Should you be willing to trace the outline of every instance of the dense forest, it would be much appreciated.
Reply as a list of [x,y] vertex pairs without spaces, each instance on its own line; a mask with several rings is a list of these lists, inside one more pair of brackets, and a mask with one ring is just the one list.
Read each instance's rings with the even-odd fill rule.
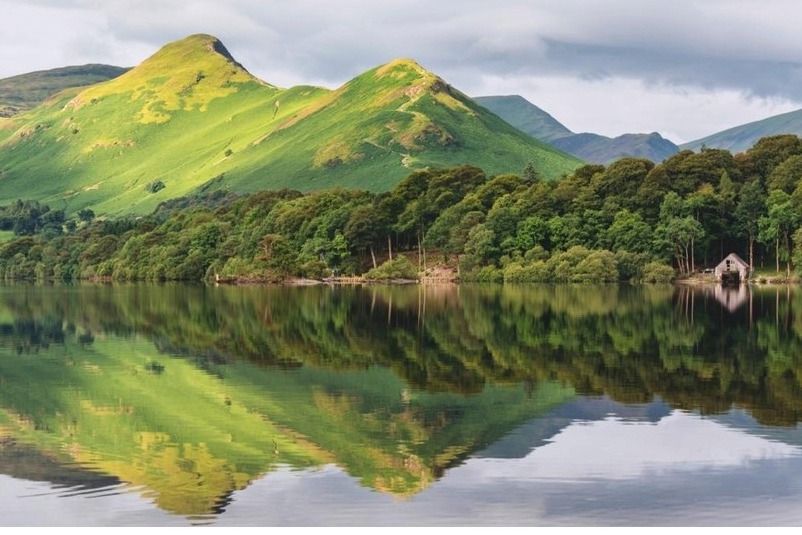
[[586,165],[557,181],[545,181],[530,164],[520,175],[487,176],[481,169],[467,166],[414,172],[390,191],[378,194],[359,190],[333,189],[308,193],[286,190],[240,195],[224,191],[207,192],[163,203],[149,216],[112,219],[96,218],[92,210],[82,210],[73,217],[35,202],[18,202],[0,209],[0,228],[15,235],[0,247],[0,270],[6,279],[206,280],[278,281],[291,277],[322,278],[332,276],[364,274],[370,278],[413,278],[440,264],[455,268],[462,280],[497,281],[666,281],[716,264],[727,252],[737,251],[762,273],[771,270],[790,278],[794,265],[802,266],[802,138],[785,135],[764,138],[746,152],[734,155],[724,150],[683,151],[656,165],[644,159],[625,158],[608,165]]

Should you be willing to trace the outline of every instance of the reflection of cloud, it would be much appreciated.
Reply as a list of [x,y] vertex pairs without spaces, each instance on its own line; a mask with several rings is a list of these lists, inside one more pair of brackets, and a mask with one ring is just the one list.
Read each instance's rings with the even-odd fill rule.
[[472,459],[462,470],[481,478],[497,478],[527,480],[540,479],[554,479],[568,481],[591,479],[627,479],[678,471],[724,468],[742,466],[758,460],[775,460],[799,455],[802,451],[797,447],[755,436],[678,410],[656,423],[640,422],[627,422],[614,418],[593,422],[573,423],[554,436],[550,443],[534,450],[527,457],[512,460]]

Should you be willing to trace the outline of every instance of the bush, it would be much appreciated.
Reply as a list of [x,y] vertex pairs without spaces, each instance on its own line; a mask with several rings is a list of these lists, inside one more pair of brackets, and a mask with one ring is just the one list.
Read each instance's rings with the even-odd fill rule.
[[673,267],[657,262],[650,262],[644,266],[643,270],[642,281],[650,283],[670,283],[675,277],[675,273]]
[[410,279],[418,279],[417,268],[404,256],[400,255],[391,260],[388,260],[379,266],[370,270],[365,274],[365,278],[372,280]]
[[545,262],[541,260],[538,260],[533,262],[524,264],[517,263],[513,263],[509,265],[503,270],[504,282],[547,282],[551,280],[551,274]]
[[329,275],[331,271],[324,262],[318,259],[310,259],[299,266],[300,275],[306,278],[313,279],[322,279]]
[[465,275],[464,278],[466,281],[477,282],[503,282],[504,278],[503,271],[493,266],[485,266],[475,271],[473,271]]
[[615,258],[612,252],[605,250],[592,251],[587,257],[586,257],[574,268],[571,282],[613,282],[618,280],[618,270]]
[[623,250],[615,252],[615,258],[619,274],[619,280],[624,281],[637,281],[642,279],[643,271],[644,267],[648,260],[648,255],[641,253],[634,253]]
[[145,190],[149,193],[156,193],[161,190],[167,186],[160,180],[155,180],[145,185]]

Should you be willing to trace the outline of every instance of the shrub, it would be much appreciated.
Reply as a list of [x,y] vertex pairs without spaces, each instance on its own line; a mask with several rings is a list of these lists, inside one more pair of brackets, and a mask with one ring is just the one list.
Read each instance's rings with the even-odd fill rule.
[[547,282],[551,280],[551,273],[546,263],[542,260],[538,260],[533,262],[524,264],[517,263],[513,263],[509,265],[503,270],[504,282]]
[[615,252],[615,258],[618,269],[619,276],[619,280],[626,281],[636,281],[641,280],[644,267],[648,260],[648,256],[643,253],[634,253],[623,250]]
[[469,276],[467,280],[478,282],[503,282],[503,272],[499,269],[493,266],[485,266],[480,269]]
[[299,271],[301,276],[312,279],[322,279],[329,275],[330,271],[324,262],[318,259],[311,259],[299,265]]
[[149,193],[156,193],[161,190],[167,186],[160,180],[155,180],[145,185],[145,190]]
[[417,279],[418,275],[416,267],[404,256],[400,255],[391,260],[387,260],[379,266],[370,270],[365,274],[365,278],[372,280],[410,279]]
[[605,250],[592,251],[588,256],[587,256],[575,267],[571,280],[574,282],[612,282],[618,280],[618,270],[615,258],[612,252]]
[[650,262],[644,266],[643,270],[642,279],[644,282],[653,283],[669,283],[674,279],[675,275],[674,269],[670,266],[657,262]]

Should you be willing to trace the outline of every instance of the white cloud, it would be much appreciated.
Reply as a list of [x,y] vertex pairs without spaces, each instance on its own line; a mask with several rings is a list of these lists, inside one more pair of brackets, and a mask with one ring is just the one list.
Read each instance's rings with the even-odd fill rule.
[[701,90],[693,87],[658,84],[647,84],[638,79],[617,77],[589,80],[560,76],[483,76],[474,85],[473,94],[519,94],[541,107],[575,132],[594,132],[613,137],[627,132],[642,133],[658,132],[677,143],[687,142],[730,127],[801,108],[799,103],[782,97],[769,98],[751,97],[738,90],[726,89]]

